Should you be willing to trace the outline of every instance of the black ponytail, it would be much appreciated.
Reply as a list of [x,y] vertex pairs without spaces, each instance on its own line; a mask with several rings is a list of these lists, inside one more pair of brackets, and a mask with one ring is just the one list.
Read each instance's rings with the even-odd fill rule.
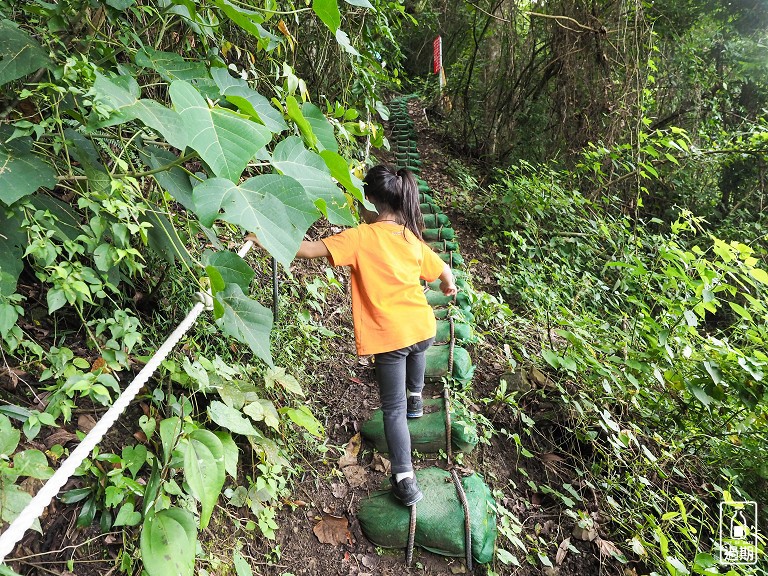
[[391,211],[417,238],[422,239],[422,231],[424,227],[423,218],[420,208],[417,182],[413,173],[405,168],[396,171],[392,166],[379,165],[371,168],[364,179],[365,185],[364,189],[365,193],[380,213],[384,210]]

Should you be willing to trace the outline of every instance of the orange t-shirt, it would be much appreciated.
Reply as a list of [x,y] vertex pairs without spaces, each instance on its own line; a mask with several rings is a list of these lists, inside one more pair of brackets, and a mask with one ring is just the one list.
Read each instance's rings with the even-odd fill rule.
[[445,264],[434,251],[401,224],[383,223],[363,224],[322,240],[331,254],[330,262],[334,266],[351,266],[352,307],[357,353],[363,355],[382,353],[406,347],[435,336],[436,323],[433,311],[428,304],[419,280],[433,281],[439,277]]

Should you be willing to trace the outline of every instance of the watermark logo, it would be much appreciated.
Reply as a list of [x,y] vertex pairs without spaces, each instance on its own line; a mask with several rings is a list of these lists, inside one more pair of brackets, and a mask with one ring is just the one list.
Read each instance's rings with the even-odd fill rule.
[[753,501],[729,501],[720,503],[720,560],[721,564],[742,565],[749,565],[757,563],[758,548],[757,504]]

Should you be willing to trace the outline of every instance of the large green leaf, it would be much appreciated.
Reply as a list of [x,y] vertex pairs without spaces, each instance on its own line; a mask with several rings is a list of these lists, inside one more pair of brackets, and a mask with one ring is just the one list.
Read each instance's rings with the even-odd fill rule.
[[214,4],[223,11],[226,16],[238,26],[256,38],[261,38],[264,30],[260,25],[264,20],[263,13],[255,11],[249,10],[243,6],[236,6],[226,0],[214,0]]
[[148,222],[152,225],[148,232],[148,244],[150,248],[159,254],[170,264],[174,264],[177,257],[183,261],[191,265],[192,259],[184,243],[179,236],[177,231],[164,213],[157,211],[147,211],[140,220]]
[[249,420],[243,416],[240,411],[230,407],[222,402],[213,400],[208,407],[208,415],[214,422],[232,432],[248,436],[251,435],[257,435],[257,432]]
[[221,441],[224,452],[224,464],[226,472],[234,479],[237,479],[238,468],[237,467],[239,455],[239,449],[229,433],[222,431],[216,431],[215,434],[219,439]]
[[28,239],[26,231],[22,229],[20,217],[14,214],[8,216],[6,210],[1,210],[0,215],[0,251],[0,296],[9,296],[15,292],[19,275],[23,269],[22,257],[28,243]]
[[[10,523],[14,521],[32,499],[32,496],[16,484],[5,482],[0,487],[0,520]],[[42,534],[41,526],[37,518],[31,527]]]
[[[138,85],[132,90],[127,89],[110,79],[97,72],[93,90],[97,96],[116,111],[109,120],[90,123],[91,127],[99,127],[123,123],[136,119],[161,134],[169,144],[178,149],[183,150],[187,144],[187,133],[181,117],[177,112],[153,100],[145,99],[139,99],[135,94],[138,89]],[[131,77],[125,77],[124,83],[135,84],[135,80]]]
[[41,187],[53,188],[56,183],[55,172],[50,165],[32,152],[32,138],[19,138],[6,143],[0,143],[0,201],[8,206],[20,199],[34,192]]
[[0,86],[24,76],[41,68],[50,66],[50,61],[47,54],[37,42],[12,21],[3,19],[0,23]]
[[144,47],[135,55],[135,61],[137,65],[155,70],[164,80],[170,83],[180,79],[192,83],[208,98],[215,99],[219,96],[217,87],[210,77],[208,70],[203,62],[199,60],[186,60],[177,53],[160,51],[155,50],[150,47]]
[[78,162],[88,178],[87,182],[88,186],[92,191],[102,193],[107,197],[111,192],[111,179],[109,174],[104,166],[99,154],[91,140],[79,132],[70,128],[66,128],[64,133],[68,142],[71,142],[68,148],[70,155]]
[[299,137],[291,136],[278,143],[274,150],[272,164],[281,172],[296,179],[304,188],[309,196],[333,224],[350,225],[354,224],[354,219],[344,195],[331,178],[331,174],[323,158],[317,154],[306,149]]
[[[188,210],[194,211],[194,204],[192,196],[193,187],[190,181],[188,174],[178,166],[173,166],[172,168],[156,172],[154,176],[159,185],[171,195],[176,201],[180,203]],[[169,165],[178,160],[177,156],[171,152],[152,146],[148,146],[140,151],[143,159],[146,164],[153,169],[157,169]]]
[[13,427],[8,417],[3,414],[0,414],[0,456],[4,455],[10,457],[16,449],[17,446],[20,439],[20,434],[19,430]]
[[320,155],[329,169],[332,176],[357,200],[364,202],[363,183],[352,173],[346,160],[336,152],[329,150],[321,150]]
[[304,117],[303,113],[296,100],[293,96],[290,95],[286,97],[286,108],[288,115],[297,125],[307,145],[313,148],[317,146],[318,142],[317,136],[313,132],[312,127],[308,120]]
[[219,107],[209,108],[204,99],[192,85],[182,81],[176,81],[171,84],[170,95],[175,107],[180,114],[190,135],[189,146],[198,152],[203,160],[210,166],[216,176],[226,178],[234,182],[238,181],[249,160],[254,157],[257,151],[271,141],[272,135],[267,128],[231,111]]
[[238,107],[240,111],[252,117],[263,124],[274,133],[279,133],[289,128],[283,117],[282,113],[274,108],[268,99],[249,87],[247,82],[239,78],[235,78],[230,75],[228,69],[222,68],[212,68],[211,73],[222,94],[230,102]]
[[189,436],[184,458],[184,476],[192,494],[201,504],[200,528],[205,530],[224,483],[225,477],[224,449],[220,440],[213,432],[203,429],[199,429],[192,432]]
[[255,274],[251,266],[236,254],[228,251],[221,252],[209,252],[205,254],[204,261],[207,269],[211,267],[215,268],[218,272],[225,284],[235,283],[239,285],[245,294],[249,291],[251,282]]
[[257,235],[262,245],[283,265],[288,266],[294,257],[306,231],[318,216],[317,210],[301,184],[288,176],[269,174],[248,179],[239,186],[220,178],[209,179],[197,186],[193,192],[195,210],[203,225],[209,226],[219,217],[231,223],[239,225]]
[[48,464],[45,454],[39,450],[35,449],[28,449],[14,454],[13,460],[14,464],[12,470],[13,474],[18,477],[21,476],[31,477],[36,479],[45,480],[51,477],[54,471]]
[[313,0],[312,5],[313,10],[317,15],[330,30],[335,33],[340,26],[341,18],[337,0]]
[[254,354],[272,366],[273,362],[271,357],[269,337],[273,320],[271,311],[245,295],[238,284],[229,284],[224,290],[216,295],[216,299],[223,308],[224,312],[223,317],[218,320],[225,334],[233,337],[250,347]]
[[310,125],[314,134],[317,138],[318,142],[318,148],[338,152],[338,143],[336,139],[333,127],[320,109],[315,105],[306,101],[302,106],[302,112],[304,117]]
[[147,516],[143,524],[140,541],[141,554],[145,569],[150,576],[192,576],[194,569],[194,561],[197,537],[197,533],[194,519],[191,513],[179,508],[170,508]]

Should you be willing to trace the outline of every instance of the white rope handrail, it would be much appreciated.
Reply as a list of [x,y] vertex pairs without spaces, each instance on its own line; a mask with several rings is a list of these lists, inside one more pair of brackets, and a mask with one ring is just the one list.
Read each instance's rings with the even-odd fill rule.
[[[0,536],[0,564],[23,537],[25,533],[39,517],[80,465],[104,436],[177,343],[192,326],[203,311],[213,309],[213,300],[210,294],[201,292],[196,295],[197,302],[185,318],[164,342],[149,361],[92,429],[4,532]],[[248,241],[244,247],[243,256],[252,245]]]

